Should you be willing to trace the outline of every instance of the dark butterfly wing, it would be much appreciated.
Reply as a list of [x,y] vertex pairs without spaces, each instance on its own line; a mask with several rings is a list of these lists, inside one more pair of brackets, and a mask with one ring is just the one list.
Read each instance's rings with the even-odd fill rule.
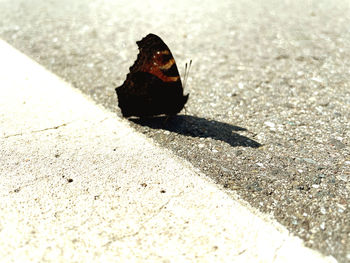
[[174,115],[181,111],[188,99],[188,95],[184,96],[182,84],[176,64],[171,52],[165,43],[157,36],[153,34],[149,34],[138,42],[139,53],[135,62],[130,68],[130,73],[128,73],[125,82],[119,87],[115,89],[118,97],[118,105],[121,109],[122,113],[124,117],[134,116],[139,117],[153,116],[162,114],[169,115]]

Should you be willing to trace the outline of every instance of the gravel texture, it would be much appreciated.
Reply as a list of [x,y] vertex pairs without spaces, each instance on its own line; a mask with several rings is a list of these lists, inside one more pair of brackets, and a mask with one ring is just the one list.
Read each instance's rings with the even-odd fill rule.
[[273,214],[278,221],[304,240],[308,246],[334,256],[341,262],[350,262],[350,152],[350,81],[350,3],[346,1],[208,1],[167,1],[162,3],[149,1],[64,1],[4,1],[0,1],[0,36],[108,108],[120,115],[114,88],[122,83],[137,54],[136,41],[150,32],[160,35],[170,48],[181,73],[188,59],[194,60],[186,91],[191,94],[184,113],[167,121],[161,118],[130,122],[133,127],[192,163],[229,190],[233,190],[261,211]]

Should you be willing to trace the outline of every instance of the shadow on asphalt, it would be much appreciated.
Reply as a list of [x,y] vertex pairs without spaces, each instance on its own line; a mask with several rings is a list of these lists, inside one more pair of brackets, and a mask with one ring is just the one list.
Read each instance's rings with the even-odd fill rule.
[[257,148],[261,146],[261,144],[247,137],[235,133],[235,131],[246,131],[246,129],[244,128],[213,120],[208,120],[204,118],[186,115],[178,115],[171,117],[167,117],[163,116],[150,118],[134,119],[129,119],[137,124],[155,129],[161,129],[166,130],[180,134],[186,136],[205,138],[211,138],[217,140],[223,141],[229,144],[234,147],[239,146]]

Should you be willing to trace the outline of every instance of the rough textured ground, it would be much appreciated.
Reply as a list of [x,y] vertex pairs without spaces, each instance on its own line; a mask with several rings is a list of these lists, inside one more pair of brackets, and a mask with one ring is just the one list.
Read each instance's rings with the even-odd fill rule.
[[262,211],[271,213],[294,233],[303,238],[308,246],[318,249],[325,254],[332,254],[341,262],[350,262],[350,152],[350,121],[350,49],[350,5],[348,1],[213,1],[169,1],[162,3],[147,1],[120,1],[113,3],[106,1],[23,1],[0,1],[0,36],[91,96],[100,103],[119,114],[114,88],[122,83],[129,68],[138,54],[135,42],[150,32],[160,35],[172,51],[180,69],[190,58],[194,62],[186,92],[190,92],[190,99],[186,108],[186,113],[164,123],[163,119],[146,120],[140,124],[132,122],[133,127],[192,163],[225,187],[236,191],[243,198]]

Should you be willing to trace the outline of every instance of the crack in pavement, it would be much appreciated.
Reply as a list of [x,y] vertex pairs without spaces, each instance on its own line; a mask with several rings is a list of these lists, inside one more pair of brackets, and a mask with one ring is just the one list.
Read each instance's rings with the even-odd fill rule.
[[46,175],[28,181],[24,184],[16,187],[14,189],[7,192],[4,192],[4,194],[1,194],[0,197],[8,197],[10,193],[11,194],[16,194],[23,190],[24,189],[28,187],[32,186],[38,182],[48,178],[50,177],[50,175]]
[[273,258],[272,262],[275,262],[277,258],[279,250],[281,249],[286,241],[287,240],[283,239],[280,245],[281,246],[278,246],[275,250],[274,254],[274,258]]
[[120,241],[126,238],[137,236],[145,227],[146,224],[151,220],[160,214],[165,207],[174,199],[180,197],[183,193],[184,195],[184,190],[182,191],[176,195],[171,196],[166,202],[157,209],[159,211],[154,212],[154,214],[152,215],[144,221],[137,231],[136,231],[132,233],[128,234],[118,237],[112,237],[113,240],[108,242],[102,246],[107,247],[111,244],[116,241]]
[[41,132],[49,130],[59,129],[59,128],[67,126],[67,125],[72,123],[73,121],[71,122],[63,123],[63,124],[52,127],[42,129],[38,130],[29,131],[28,133],[27,132],[14,134],[9,135],[2,137],[1,138],[1,139],[5,139],[13,137],[20,136],[25,135],[23,134],[29,134]]
[[243,254],[247,251],[248,251],[248,248],[244,248],[246,249],[243,249],[236,254],[235,256],[237,257]]
[[[0,139],[5,139],[18,136],[23,136],[21,135],[36,133],[45,131],[49,130],[53,130],[58,129],[62,127],[64,127],[68,125],[77,121],[78,120],[74,120],[72,121],[55,126],[38,130],[34,130],[32,131],[19,133],[7,135],[2,137],[0,137]],[[109,119],[111,119],[111,117],[106,117],[101,120],[98,121],[98,123],[101,123]],[[81,121],[89,121],[88,119],[84,119]]]

